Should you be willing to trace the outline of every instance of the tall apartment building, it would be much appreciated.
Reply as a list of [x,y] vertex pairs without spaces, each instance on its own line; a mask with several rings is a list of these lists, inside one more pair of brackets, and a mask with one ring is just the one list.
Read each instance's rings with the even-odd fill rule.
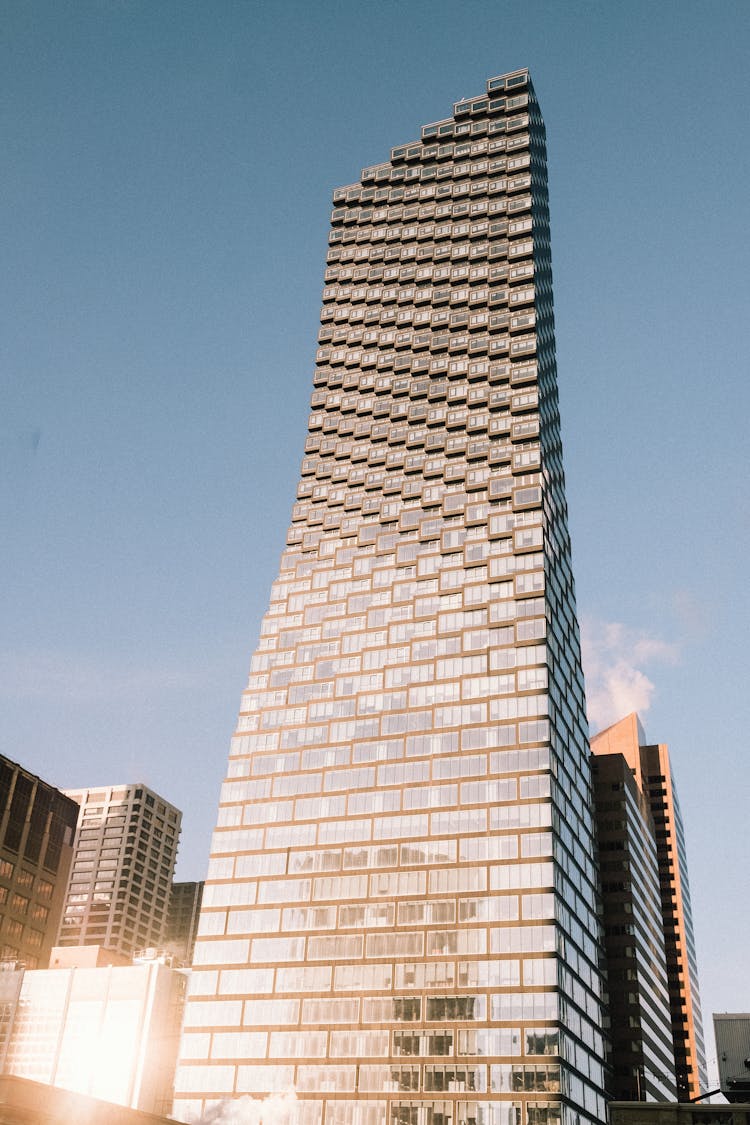
[[659,872],[654,826],[648,803],[622,754],[594,754],[592,762],[600,860],[608,1019],[611,1052],[608,1071],[608,1090],[613,1100],[675,1101],[676,1097],[675,1065],[662,917]]
[[164,931],[181,825],[181,812],[145,785],[139,784],[72,790],[66,792],[78,805],[75,851],[58,940],[60,946],[99,945],[128,956],[140,948],[160,945]]
[[77,811],[75,803],[59,791],[9,759],[0,756],[0,961],[22,962],[31,969],[46,964],[57,934],[72,857]]
[[359,181],[335,191],[309,427],[292,521],[233,740],[204,895],[177,1085],[176,1116],[197,1120],[208,1101],[296,1089],[298,1119],[306,1125],[575,1125],[605,1121],[591,781],[562,465],[557,397],[544,124],[526,70],[491,79],[484,94],[454,105],[453,117],[423,127],[420,140],[394,148],[385,162],[365,169]]
[[688,1101],[708,1088],[690,895],[684,829],[666,744],[648,744],[637,715],[633,713],[592,738],[591,747],[594,756],[618,754],[625,759],[639,789],[646,798],[653,821],[659,874],[662,924],[663,929],[678,1100]]

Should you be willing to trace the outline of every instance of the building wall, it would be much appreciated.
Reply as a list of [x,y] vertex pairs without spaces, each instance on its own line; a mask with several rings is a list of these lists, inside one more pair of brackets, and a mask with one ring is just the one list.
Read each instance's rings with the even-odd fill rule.
[[597,753],[592,757],[602,889],[602,918],[606,964],[607,1005],[611,1047],[608,1089],[614,1099],[671,1101],[676,1098],[675,1067],[656,843],[651,812],[625,758],[620,753],[601,755]]
[[633,713],[593,738],[591,748],[595,755],[617,753],[623,755],[639,788],[646,798],[653,822],[658,864],[661,906],[678,1099],[686,1102],[708,1088],[696,961],[684,830],[667,745],[648,745],[637,715]]
[[713,1016],[720,1085],[723,1094],[732,1102],[747,1101],[750,1094],[750,1013],[715,1013]]
[[131,956],[137,949],[160,946],[163,938],[181,823],[181,812],[142,784],[67,791],[78,805],[75,852],[57,944],[61,946],[101,945]]
[[174,882],[172,886],[163,945],[166,951],[185,965],[190,965],[192,960],[204,887],[204,882]]
[[660,744],[641,747],[641,760],[647,793],[654,819],[660,870],[662,904],[679,1099],[686,1102],[708,1088],[703,1028],[701,1011],[684,827],[667,746]]
[[31,968],[46,964],[57,933],[72,856],[77,809],[73,801],[17,764],[0,756],[0,961],[21,961]]
[[24,972],[8,1040],[4,1072],[153,1113],[166,1113],[171,1104],[173,1078],[178,1046],[185,989],[185,975],[155,962],[136,966],[37,970]]
[[424,127],[421,141],[393,149],[391,159],[335,193],[309,429],[292,522],[233,741],[204,897],[178,1085],[177,1112],[199,1117],[205,1100],[297,1090],[301,1119],[333,1125],[592,1122],[604,1120],[598,932],[590,770],[562,468],[555,364],[544,127],[528,74],[521,72],[489,81],[486,94],[456,105],[451,119]]

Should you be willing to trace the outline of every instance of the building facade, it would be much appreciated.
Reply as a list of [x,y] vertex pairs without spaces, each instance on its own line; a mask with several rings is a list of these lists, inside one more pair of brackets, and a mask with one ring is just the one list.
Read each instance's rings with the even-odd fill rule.
[[0,755],[0,961],[23,962],[29,969],[46,965],[57,934],[73,852],[73,843],[78,809],[72,800],[19,765]]
[[684,829],[667,746],[663,744],[648,744],[637,715],[633,713],[592,738],[591,747],[593,755],[619,754],[625,759],[637,786],[646,799],[653,820],[659,876],[661,907],[678,1101],[689,1101],[708,1089],[703,1031],[701,1013]]
[[747,1102],[750,1097],[750,1013],[714,1013],[713,1018],[721,1093],[732,1103]]
[[207,1103],[296,1089],[298,1119],[312,1125],[569,1125],[604,1121],[602,1023],[590,767],[561,456],[555,361],[544,124],[526,70],[490,79],[485,94],[456,104],[453,112],[335,194],[312,401],[297,501],[231,749],[203,901],[177,1086],[176,1116],[197,1121]]
[[[186,986],[186,975],[154,961],[146,964],[92,968],[77,967],[28,971],[18,970],[13,985],[16,998],[6,1037],[4,1073],[61,1088],[152,1113],[166,1113],[170,1107]],[[0,973],[0,986],[10,995],[12,972]]]
[[630,768],[622,754],[594,755],[592,761],[600,862],[604,940],[606,963],[606,1004],[611,1052],[608,1071],[608,1091],[613,1099],[672,1101],[676,1099],[675,1066],[662,917],[658,861],[653,820],[645,797],[637,785]]
[[181,824],[181,812],[143,784],[135,784],[66,791],[78,806],[74,857],[57,944],[61,946],[99,945],[130,957],[137,949],[160,946],[164,934]]
[[163,944],[164,950],[184,965],[190,965],[192,960],[204,887],[204,882],[176,882],[172,884],[166,927]]

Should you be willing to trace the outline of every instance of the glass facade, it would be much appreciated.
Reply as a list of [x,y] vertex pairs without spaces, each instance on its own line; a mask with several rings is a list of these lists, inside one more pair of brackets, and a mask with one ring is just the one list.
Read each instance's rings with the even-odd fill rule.
[[297,1091],[296,1117],[311,1125],[566,1125],[604,1120],[600,979],[590,770],[562,468],[556,382],[544,126],[528,74],[523,70],[490,80],[485,95],[456,104],[451,118],[424,127],[420,141],[392,149],[390,161],[364,170],[359,182],[335,191],[309,427],[289,535],[244,694],[214,834],[187,1010],[174,1113],[192,1121],[223,1098]]
[[14,994],[7,1034],[6,1074],[62,1088],[151,1113],[163,1113],[169,1108],[185,989],[185,976],[155,962],[134,966],[91,968],[82,967],[2,973],[3,1000],[12,987]]

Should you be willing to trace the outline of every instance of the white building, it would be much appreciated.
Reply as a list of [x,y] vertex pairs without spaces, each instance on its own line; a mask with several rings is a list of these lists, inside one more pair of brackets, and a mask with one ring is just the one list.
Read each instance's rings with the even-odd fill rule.
[[187,976],[155,961],[132,966],[80,967],[16,972],[21,975],[20,990],[11,1018],[4,1072],[151,1113],[166,1113],[170,1105]]

